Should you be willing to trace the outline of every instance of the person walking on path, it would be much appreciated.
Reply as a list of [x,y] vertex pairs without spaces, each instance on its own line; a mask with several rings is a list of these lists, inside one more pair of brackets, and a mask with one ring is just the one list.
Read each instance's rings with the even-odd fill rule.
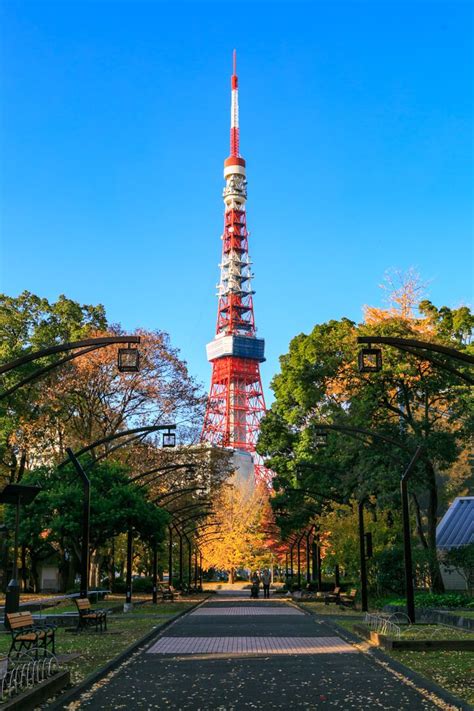
[[257,572],[254,572],[252,576],[251,595],[252,598],[258,598],[259,596],[259,592],[260,580],[259,576]]
[[270,596],[270,591],[271,575],[269,570],[265,569],[262,574],[262,579],[264,598],[269,598]]

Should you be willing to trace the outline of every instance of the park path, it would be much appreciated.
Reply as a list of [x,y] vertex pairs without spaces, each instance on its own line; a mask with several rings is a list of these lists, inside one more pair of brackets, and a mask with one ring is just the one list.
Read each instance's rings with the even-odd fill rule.
[[202,711],[233,711],[239,709],[386,709],[395,711],[449,708],[375,660],[341,638],[332,625],[303,612],[284,600],[250,600],[247,592],[239,595],[219,595],[212,598],[171,625],[140,654],[136,654],[79,700],[65,707],[71,709],[162,709]]

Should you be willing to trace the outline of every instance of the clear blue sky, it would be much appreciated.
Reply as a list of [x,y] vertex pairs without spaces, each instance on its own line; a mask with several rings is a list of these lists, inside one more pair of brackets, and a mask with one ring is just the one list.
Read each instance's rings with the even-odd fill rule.
[[292,336],[330,318],[361,318],[363,304],[381,304],[380,284],[387,269],[416,267],[429,284],[429,297],[438,305],[472,303],[472,91],[473,85],[472,2],[446,1],[260,2],[46,2],[4,1],[1,5],[2,45],[1,290],[13,296],[26,289],[54,300],[61,293],[85,303],[104,303],[111,322],[168,330],[195,375],[207,386],[210,374],[204,344],[214,336],[222,222],[222,162],[228,153],[231,53],[237,47],[241,113],[241,152],[248,162],[250,250],[254,262],[258,334],[266,339],[267,359],[261,371],[266,389]]

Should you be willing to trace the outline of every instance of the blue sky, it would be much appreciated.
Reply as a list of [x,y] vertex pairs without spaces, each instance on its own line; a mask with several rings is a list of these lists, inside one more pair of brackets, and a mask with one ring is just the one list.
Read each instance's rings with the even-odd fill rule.
[[222,224],[222,162],[228,153],[231,53],[237,47],[241,113],[241,152],[248,162],[250,250],[254,263],[255,313],[260,336],[266,338],[267,360],[261,371],[266,389],[291,338],[319,322],[344,316],[360,320],[364,304],[382,304],[380,285],[386,269],[415,267],[429,283],[428,296],[438,305],[472,303],[472,3],[451,1],[255,2],[55,2],[4,1],[1,5],[2,44],[1,209],[1,290],[14,296],[25,289],[54,300],[61,292],[84,303],[104,303],[111,322],[168,330],[197,378],[208,386],[210,372],[204,344],[214,336]]

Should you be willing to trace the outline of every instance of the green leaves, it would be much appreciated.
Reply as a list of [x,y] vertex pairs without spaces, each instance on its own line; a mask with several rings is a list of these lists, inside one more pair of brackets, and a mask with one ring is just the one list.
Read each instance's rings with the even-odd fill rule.
[[[423,545],[428,545],[434,555],[439,492],[465,447],[472,431],[472,405],[468,387],[456,374],[443,369],[443,362],[461,370],[463,365],[436,353],[437,365],[406,350],[383,346],[383,366],[379,372],[360,374],[357,365],[357,336],[387,336],[436,342],[460,349],[469,349],[474,317],[466,307],[453,310],[423,301],[419,308],[420,317],[411,315],[409,311],[367,309],[368,322],[358,325],[346,319],[316,325],[309,335],[299,334],[290,343],[288,353],[280,357],[281,371],[272,379],[275,401],[261,424],[258,452],[269,459],[267,464],[277,475],[274,484],[277,495],[273,501],[279,524],[286,533],[304,526],[320,513],[320,507],[304,495],[290,494],[293,489],[318,491],[331,499],[347,501],[351,498],[376,497],[379,507],[399,505],[399,481],[413,451],[422,443],[425,453],[410,483],[411,492],[418,495],[418,531]],[[325,448],[316,446],[317,424],[335,424],[352,429],[348,432],[329,431]],[[455,486],[462,492],[462,478],[458,476]],[[436,574],[436,563],[432,554],[432,574]],[[354,430],[367,430],[371,436]]]
[[[166,525],[169,519],[167,512],[146,500],[146,491],[129,482],[128,469],[115,463],[105,461],[96,465],[87,472],[91,482],[91,502],[90,541],[92,550],[105,545],[110,539],[132,527],[145,542],[157,544],[164,540]],[[61,469],[39,469],[25,476],[24,483],[40,485],[43,489],[33,503],[25,507],[22,515],[19,542],[34,550],[46,545],[66,547],[72,550],[81,537],[83,488],[72,468],[66,467]],[[7,521],[12,524],[14,513],[9,506]]]

